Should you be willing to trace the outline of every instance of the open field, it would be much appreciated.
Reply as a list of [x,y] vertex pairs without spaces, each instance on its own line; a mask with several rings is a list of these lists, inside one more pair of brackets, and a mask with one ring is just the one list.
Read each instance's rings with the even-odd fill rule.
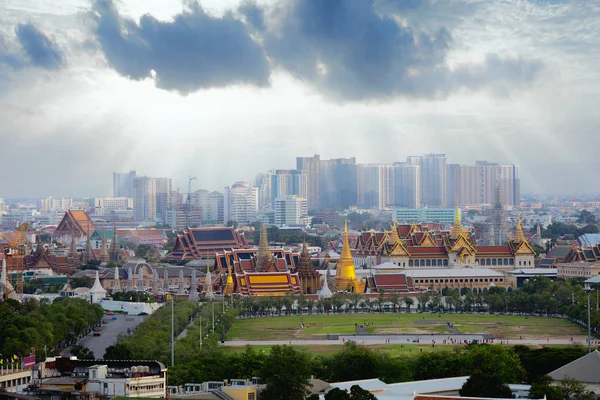
[[[472,333],[491,334],[497,339],[563,338],[580,338],[586,334],[582,329],[566,320],[557,318],[504,315],[476,314],[399,314],[350,314],[342,314],[269,317],[236,320],[228,335],[228,340],[275,340],[298,339],[324,339],[327,334],[356,334],[356,324],[365,326],[368,334],[404,334],[429,333],[440,334],[450,333],[446,326],[446,321],[451,321],[460,333]],[[306,328],[300,328],[303,322]]]
[[[437,346],[434,348],[430,345],[418,345],[378,344],[376,345],[366,345],[369,349],[376,350],[393,357],[402,356],[411,356],[426,352],[448,352],[453,350],[454,346]],[[295,345],[294,349],[306,351],[314,355],[330,355],[343,349],[343,345],[337,344],[333,345]],[[224,347],[227,352],[236,353],[242,352],[245,350],[245,346],[237,346],[235,347]],[[270,351],[272,346],[252,346],[254,350],[262,351],[268,354]]]

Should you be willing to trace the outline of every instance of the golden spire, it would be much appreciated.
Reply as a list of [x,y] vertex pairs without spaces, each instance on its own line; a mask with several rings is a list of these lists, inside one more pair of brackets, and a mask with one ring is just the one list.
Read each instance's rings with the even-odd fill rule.
[[336,285],[339,290],[345,290],[349,288],[354,291],[359,292],[365,291],[363,282],[357,282],[354,262],[351,254],[348,237],[348,232],[347,221],[345,221],[344,229],[343,246],[340,258],[336,265]]
[[454,225],[451,231],[450,236],[452,239],[456,239],[463,233],[464,233],[462,225],[459,211],[458,206],[455,209],[455,218]]
[[394,220],[392,227],[391,233],[389,239],[389,243],[390,241],[393,245],[394,244],[401,242],[399,235],[398,236],[397,225],[396,220]]
[[259,245],[257,256],[258,260],[269,260],[272,256],[269,249],[268,241],[268,237],[266,224],[262,224],[261,229]]
[[518,242],[518,243],[527,241],[523,233],[522,227],[521,224],[520,215],[518,215],[518,221],[516,231],[515,230],[514,242]]
[[227,265],[227,268],[228,272],[224,294],[228,295],[232,294],[234,290],[234,286],[233,275],[231,269],[229,265]]

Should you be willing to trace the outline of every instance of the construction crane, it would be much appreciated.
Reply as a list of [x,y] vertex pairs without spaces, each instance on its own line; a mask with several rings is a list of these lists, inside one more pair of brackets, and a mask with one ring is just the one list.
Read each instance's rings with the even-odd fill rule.
[[13,280],[12,286],[16,292],[19,300],[23,296],[24,276],[23,272],[24,266],[24,258],[27,253],[29,245],[27,237],[27,233],[30,227],[30,223],[22,223],[15,232],[10,233],[6,232],[0,232],[0,236],[7,242],[7,248],[3,249],[7,258],[7,273]]
[[187,201],[186,212],[185,210],[186,216],[186,227],[184,228],[189,228],[189,215],[191,204],[190,206],[191,200],[191,187],[192,181],[198,179],[195,177],[188,176],[188,188]]

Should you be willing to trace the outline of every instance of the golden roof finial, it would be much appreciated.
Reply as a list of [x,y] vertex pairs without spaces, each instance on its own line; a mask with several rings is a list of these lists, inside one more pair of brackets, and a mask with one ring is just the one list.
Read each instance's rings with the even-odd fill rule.
[[517,242],[525,242],[527,241],[523,233],[520,217],[520,213],[518,216],[518,220],[517,227],[515,232],[514,241]]
[[396,220],[393,221],[392,230],[389,239],[389,241],[393,244],[395,244],[401,242],[399,235],[398,236],[397,225]]
[[344,230],[343,241],[343,245],[341,257],[343,259],[352,259],[349,243],[348,236],[348,231],[347,220],[345,220]]
[[451,231],[450,236],[452,239],[457,239],[460,235],[464,233],[461,222],[461,219],[459,210],[458,206],[456,206],[455,211],[455,219],[453,227]]

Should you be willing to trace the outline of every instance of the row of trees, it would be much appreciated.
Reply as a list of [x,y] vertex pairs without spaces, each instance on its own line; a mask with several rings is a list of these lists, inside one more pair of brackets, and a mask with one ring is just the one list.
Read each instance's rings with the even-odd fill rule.
[[[169,370],[169,384],[178,385],[188,382],[218,381],[223,379],[261,377],[267,388],[263,394],[266,399],[303,399],[307,396],[306,385],[311,376],[331,382],[378,378],[388,383],[465,376],[472,376],[461,392],[462,396],[481,397],[498,397],[498,393],[511,398],[507,383],[534,382],[538,391],[546,391],[549,400],[561,400],[560,393],[551,393],[546,389],[547,373],[585,354],[585,348],[581,347],[531,349],[521,346],[507,348],[497,345],[472,345],[465,348],[456,348],[451,352],[422,353],[406,358],[395,358],[383,353],[349,341],[342,350],[332,355],[311,356],[308,352],[296,350],[291,346],[274,346],[267,352],[249,346],[241,353],[226,353],[221,348],[208,346],[194,359],[186,363],[178,364]],[[348,393],[334,393],[328,399],[355,398]]]
[[[564,315],[574,320],[587,321],[587,298],[580,280],[559,280],[553,281],[545,277],[532,278],[520,289],[509,291],[501,287],[492,287],[482,293],[474,293],[466,287],[459,291],[446,288],[439,294],[424,293],[418,297],[404,296],[398,293],[386,293],[382,290],[377,297],[371,298],[355,293],[336,293],[330,298],[315,300],[302,295],[288,295],[278,298],[260,298],[246,297],[241,300],[240,306],[242,314],[248,317],[282,315],[294,312],[302,314],[352,312],[413,312],[512,312],[547,315]],[[596,332],[600,331],[600,312],[597,307],[592,307],[591,318],[592,329]]]
[[103,309],[98,305],[89,303],[83,299],[60,297],[52,302],[44,299],[40,301],[33,299],[26,299],[21,303],[11,299],[0,302],[0,353],[6,356],[11,355],[24,356],[30,354],[31,349],[35,348],[40,356],[44,354],[44,346],[46,346],[49,354],[64,348],[92,326],[99,323],[104,313]]
[[[171,316],[171,307],[167,304],[159,309],[141,323],[133,334],[128,336],[121,333],[118,338],[117,343],[107,348],[103,358],[108,359],[149,359],[160,360],[167,365],[170,358]],[[175,333],[178,334],[184,330],[193,316],[198,312],[198,304],[193,301],[182,300],[175,302],[173,309]]]

